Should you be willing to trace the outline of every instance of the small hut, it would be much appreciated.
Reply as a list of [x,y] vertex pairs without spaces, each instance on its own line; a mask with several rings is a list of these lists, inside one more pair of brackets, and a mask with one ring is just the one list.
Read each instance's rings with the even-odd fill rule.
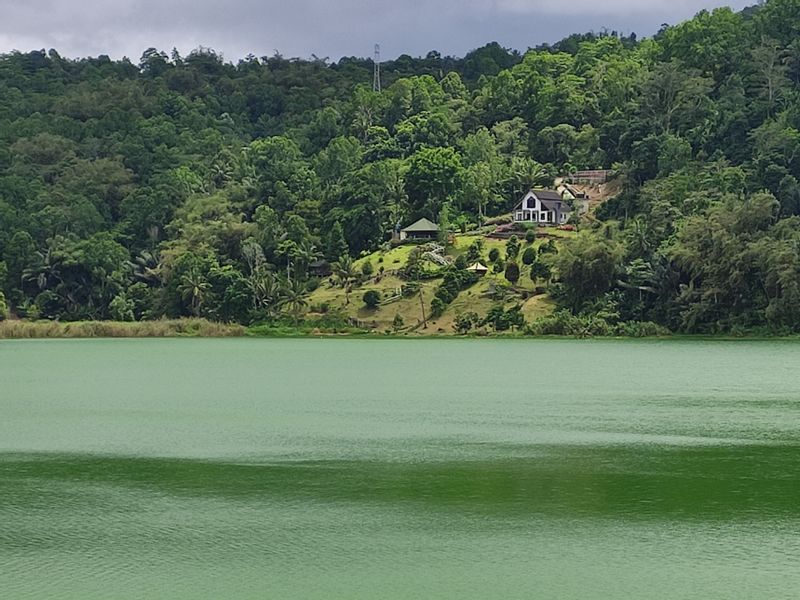
[[332,273],[332,269],[330,264],[328,261],[320,259],[312,262],[308,265],[308,269],[310,274],[317,277],[329,277]]
[[438,225],[425,218],[423,218],[400,231],[400,241],[411,240],[434,240],[438,239],[439,229]]
[[479,262],[477,262],[467,268],[467,271],[474,273],[480,277],[484,277],[489,271],[488,267]]

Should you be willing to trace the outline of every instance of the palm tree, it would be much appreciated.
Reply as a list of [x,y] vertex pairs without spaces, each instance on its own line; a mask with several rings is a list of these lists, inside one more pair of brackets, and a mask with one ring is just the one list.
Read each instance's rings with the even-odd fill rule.
[[133,276],[138,282],[142,282],[152,286],[157,286],[161,284],[161,270],[162,266],[159,259],[158,252],[152,252],[148,250],[144,250],[129,262],[133,272]]
[[178,289],[183,300],[190,302],[191,310],[195,316],[199,316],[208,291],[212,287],[197,269],[192,269],[190,272],[182,276]]
[[281,297],[278,303],[281,308],[286,308],[293,318],[295,326],[299,323],[299,319],[302,312],[308,305],[307,297],[308,291],[305,283],[297,279],[291,281],[287,280],[281,290]]
[[341,284],[345,291],[346,297],[346,305],[349,305],[349,295],[352,288],[352,285],[358,276],[358,273],[355,267],[354,262],[349,255],[344,255],[337,262],[333,263],[332,267]]
[[24,269],[22,273],[22,281],[34,281],[39,291],[49,288],[61,282],[62,283],[61,270],[62,256],[54,254],[52,248],[48,248],[44,253],[36,251],[39,260],[36,266]]
[[264,266],[259,266],[251,275],[248,279],[248,284],[253,296],[253,305],[256,310],[264,310],[268,316],[272,314],[280,297],[281,292],[281,288],[280,284],[272,272],[271,272]]
[[530,189],[547,184],[550,179],[550,177],[545,167],[532,159],[515,157],[512,161],[512,166],[514,185],[516,193],[523,193]]
[[315,261],[320,257],[320,253],[314,243],[308,239],[303,239],[296,249],[294,256],[294,261],[295,271],[298,272],[305,273],[308,269],[308,265]]

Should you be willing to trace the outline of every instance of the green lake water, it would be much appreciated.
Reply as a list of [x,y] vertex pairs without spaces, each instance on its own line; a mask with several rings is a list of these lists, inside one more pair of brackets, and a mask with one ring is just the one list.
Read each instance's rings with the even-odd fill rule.
[[186,339],[0,341],[0,599],[81,599],[328,599],[796,599],[800,588],[800,342],[442,340],[332,340]]

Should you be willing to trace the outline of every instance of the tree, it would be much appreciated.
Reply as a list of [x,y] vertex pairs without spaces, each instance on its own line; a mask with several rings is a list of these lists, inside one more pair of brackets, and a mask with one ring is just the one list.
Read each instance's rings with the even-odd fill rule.
[[328,234],[326,239],[325,250],[325,256],[327,260],[334,261],[343,256],[349,255],[349,248],[345,239],[341,222],[335,221]]
[[332,265],[333,270],[345,292],[346,300],[346,304],[349,305],[349,296],[352,286],[358,275],[354,262],[349,256],[345,255]]
[[460,186],[463,175],[463,169],[460,157],[453,148],[424,148],[411,157],[405,179],[405,186],[412,209],[412,217],[424,216],[430,219],[436,219],[443,203],[455,196]]
[[444,202],[441,207],[438,218],[439,233],[438,235],[440,244],[446,247],[450,244],[451,225],[450,216],[450,206],[448,202]]
[[532,265],[536,260],[536,252],[533,247],[527,247],[523,253],[522,260],[523,264],[528,265]]
[[7,319],[9,315],[9,309],[4,295],[2,291],[0,291],[0,321]]
[[569,243],[565,245],[556,258],[554,264],[563,288],[565,302],[575,313],[588,302],[596,299],[610,290],[614,283],[622,262],[622,249],[617,241],[592,232],[582,232]]
[[178,289],[181,296],[184,301],[189,302],[191,313],[195,316],[200,316],[204,304],[211,286],[205,278],[197,269],[193,269],[188,273],[182,276]]
[[362,263],[361,267],[361,271],[362,275],[366,278],[370,278],[374,272],[374,268],[371,261],[367,260]]
[[472,263],[482,260],[481,259],[484,246],[482,238],[478,238],[470,245],[468,249],[466,254],[467,262]]
[[375,309],[379,306],[381,299],[381,295],[378,291],[374,290],[367,290],[363,296],[363,301],[366,306],[371,309]]
[[297,279],[284,282],[281,287],[280,298],[278,302],[279,307],[287,310],[293,319],[295,326],[297,326],[303,312],[308,306],[308,290],[306,284]]
[[505,267],[505,271],[504,275],[507,280],[515,286],[520,277],[520,269],[517,263],[512,261],[507,263]]
[[551,277],[551,271],[548,265],[540,260],[535,260],[530,266],[530,278],[535,284],[539,281],[548,281]]
[[126,322],[135,320],[134,311],[134,303],[127,298],[125,294],[121,294],[114,297],[109,305],[109,309],[110,315],[113,320]]
[[404,320],[401,315],[397,313],[394,318],[392,324],[392,328],[395,333],[404,327]]
[[453,327],[459,334],[466,335],[480,320],[476,312],[468,312],[466,313],[459,313],[456,317]]
[[513,234],[506,244],[506,259],[510,261],[516,260],[519,254],[520,248],[520,244],[518,238]]

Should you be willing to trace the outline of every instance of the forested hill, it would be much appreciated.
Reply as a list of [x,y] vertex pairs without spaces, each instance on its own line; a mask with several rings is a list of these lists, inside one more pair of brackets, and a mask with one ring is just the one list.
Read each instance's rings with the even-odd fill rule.
[[553,279],[548,290],[564,311],[605,322],[652,321],[678,332],[800,331],[800,18],[800,0],[769,0],[740,14],[723,7],[661,31],[652,39],[588,34],[519,54],[491,44],[457,60],[431,53],[425,58],[402,57],[383,66],[383,92],[372,92],[372,61],[346,58],[337,62],[249,56],[233,65],[206,48],[184,57],[149,49],[138,63],[101,58],[65,60],[55,50],[0,55],[0,290],[0,313],[54,319],[145,319],[193,314],[242,323],[269,320],[287,309],[297,317],[308,291],[321,283],[307,269],[319,257],[335,263],[344,286],[355,280],[349,259],[387,243],[389,230],[423,216],[469,231],[482,218],[507,213],[522,192],[575,169],[614,168],[623,192],[578,226],[581,232],[548,259]]

